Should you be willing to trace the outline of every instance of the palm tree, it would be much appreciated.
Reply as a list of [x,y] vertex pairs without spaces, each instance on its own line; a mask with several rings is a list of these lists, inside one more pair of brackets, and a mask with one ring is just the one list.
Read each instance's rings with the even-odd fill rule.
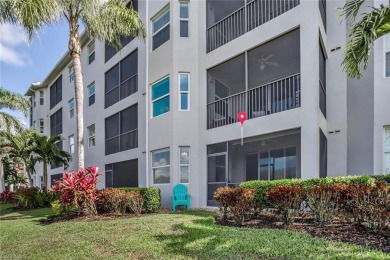
[[121,47],[120,36],[130,36],[145,38],[145,30],[139,17],[137,12],[131,8],[127,8],[124,0],[2,0],[0,3],[0,23],[8,22],[14,24],[18,24],[25,28],[28,34],[30,41],[33,34],[46,25],[54,23],[63,18],[69,23],[69,41],[68,48],[73,62],[75,77],[75,89],[77,128],[77,155],[79,168],[84,168],[84,149],[83,140],[84,136],[83,117],[83,84],[80,60],[81,48],[79,33],[79,21],[84,24],[85,30],[89,37],[98,39],[109,43],[119,49]]
[[31,130],[23,130],[15,134],[8,132],[4,131],[0,131],[0,139],[2,140],[0,143],[0,149],[12,160],[17,163],[21,165],[24,173],[27,174],[28,184],[32,187],[32,180],[31,175],[33,171],[33,168],[31,168],[33,161],[30,155],[32,151],[30,145],[28,145],[33,135]]
[[[30,102],[27,98],[20,94],[14,93],[0,86],[0,110],[4,109],[8,109],[12,111],[18,111],[22,112],[26,117],[29,111]],[[9,132],[22,129],[23,127],[22,123],[17,119],[11,115],[5,112],[0,111],[0,130],[5,131],[9,131]]]
[[50,137],[33,132],[29,144],[32,148],[31,147],[32,154],[32,158],[35,162],[39,162],[43,163],[43,170],[44,188],[47,189],[47,182],[48,164],[57,164],[62,163],[67,167],[69,162],[72,157],[68,152],[60,150],[56,145],[64,139],[60,136],[56,136]]
[[364,62],[364,69],[366,69],[368,64],[369,56],[375,40],[386,34],[390,33],[390,5],[382,5],[378,8],[371,7],[371,12],[363,13],[358,22],[354,23],[363,4],[364,4],[365,0],[350,0],[345,4],[343,13],[350,22],[352,27],[349,34],[350,40],[347,42],[346,46],[344,59],[342,63],[343,68],[349,77],[354,78],[361,78],[360,68],[360,64]]

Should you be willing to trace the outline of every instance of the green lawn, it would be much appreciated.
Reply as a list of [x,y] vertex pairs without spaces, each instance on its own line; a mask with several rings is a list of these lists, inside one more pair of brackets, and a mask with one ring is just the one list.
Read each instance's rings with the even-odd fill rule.
[[87,222],[65,222],[46,225],[40,224],[39,219],[51,213],[49,209],[15,212],[9,209],[9,205],[0,205],[0,259],[390,259],[390,255],[351,244],[329,242],[322,239],[315,239],[308,235],[278,230],[264,229],[259,230],[222,227],[213,224],[213,214],[206,212],[195,212],[172,214],[160,214],[145,216],[137,218],[125,218],[114,220]]

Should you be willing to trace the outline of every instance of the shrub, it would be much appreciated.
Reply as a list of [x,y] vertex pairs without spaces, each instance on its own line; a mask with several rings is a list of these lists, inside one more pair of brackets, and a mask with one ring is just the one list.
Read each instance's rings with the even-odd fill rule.
[[368,228],[378,231],[382,230],[385,226],[390,220],[390,192],[389,187],[384,184],[380,182],[376,182],[374,185],[364,184],[353,184],[348,187],[351,199],[351,203],[355,210],[355,213],[367,223]]
[[295,186],[281,185],[283,186],[278,186],[272,189],[267,192],[267,198],[278,210],[282,217],[284,224],[288,225],[292,223],[294,219],[293,217],[298,213],[304,198],[304,190],[299,186]]
[[97,213],[95,202],[96,200],[96,188],[98,173],[98,167],[91,167],[84,169],[80,169],[74,172],[65,172],[60,180],[56,184],[52,186],[52,191],[59,192],[60,194],[60,201],[65,209],[75,207],[81,212],[85,215],[96,215]]
[[250,216],[254,207],[255,201],[255,190],[253,189],[234,188],[228,187],[222,187],[218,188],[214,194],[214,199],[221,205],[221,209],[224,215],[224,221],[227,217],[227,210],[229,209],[231,213],[236,224],[242,225],[246,217]]
[[319,178],[305,179],[307,180],[299,179],[288,179],[265,181],[256,180],[254,181],[249,181],[241,183],[239,187],[246,188],[256,189],[256,200],[257,206],[261,208],[268,207],[273,207],[273,205],[267,204],[266,195],[267,191],[278,186],[285,185],[289,186],[293,185],[296,186],[300,186],[305,189],[316,186],[329,186],[335,184],[352,184],[356,183],[365,184],[372,184],[376,181],[371,177],[373,176],[362,175],[360,176],[343,176],[335,177]]
[[138,187],[136,188],[115,188],[120,190],[129,191],[139,191],[143,199],[143,208],[147,213],[151,213],[157,211],[161,206],[161,197],[160,190],[159,188],[151,187],[145,188],[147,187]]
[[15,193],[10,191],[4,191],[0,193],[0,203],[13,203],[14,201]]
[[96,205],[98,212],[112,213],[121,214],[125,214],[127,208],[129,203],[128,202],[128,197],[125,191],[112,189],[105,189],[103,190],[98,190],[97,193],[97,200]]
[[374,175],[370,177],[374,178],[376,181],[383,182],[381,183],[388,185],[386,186],[390,186],[390,174],[384,174],[382,175]]
[[14,197],[14,201],[17,207],[25,209],[40,208],[48,207],[50,206],[52,201],[56,200],[56,196],[54,193],[43,190],[38,189],[40,188],[34,187],[30,187],[32,188],[21,188],[16,191]]
[[129,199],[128,204],[130,211],[131,211],[138,215],[141,214],[143,206],[144,199],[139,191],[129,191],[127,192],[126,192]]
[[339,207],[341,195],[340,191],[345,190],[344,188],[346,185],[337,184],[339,185],[325,186],[317,186],[311,187],[306,190],[306,195],[307,205],[311,210],[314,215],[315,223],[319,225],[324,225],[330,223],[333,219]]

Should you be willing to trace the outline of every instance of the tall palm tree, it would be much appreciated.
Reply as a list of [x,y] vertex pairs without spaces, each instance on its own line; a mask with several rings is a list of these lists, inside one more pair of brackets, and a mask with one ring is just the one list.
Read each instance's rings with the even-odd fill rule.
[[29,144],[32,148],[31,147],[32,154],[32,158],[35,162],[39,162],[43,163],[43,173],[44,185],[43,185],[46,190],[47,186],[47,182],[48,164],[55,164],[62,163],[67,167],[72,157],[68,152],[60,150],[56,145],[64,139],[60,136],[56,136],[50,137],[33,132]]
[[127,8],[124,0],[2,0],[0,3],[0,23],[7,22],[20,25],[27,30],[30,41],[33,34],[46,25],[57,22],[60,18],[64,18],[69,24],[69,39],[68,48],[73,62],[75,77],[75,89],[77,128],[77,155],[79,168],[84,168],[84,144],[83,140],[84,136],[83,117],[83,84],[80,60],[81,48],[79,33],[79,22],[83,23],[87,34],[92,38],[96,38],[108,42],[117,48],[121,47],[120,36],[130,36],[145,38],[145,30],[137,12],[131,8]]
[[19,163],[22,166],[23,172],[27,175],[28,183],[32,187],[32,177],[31,179],[32,170],[31,166],[33,162],[30,156],[32,151],[31,148],[32,148],[29,144],[33,132],[30,130],[23,130],[15,134],[8,132],[4,131],[0,131],[0,148],[3,153],[7,154],[7,156],[15,162]]
[[[390,33],[390,5],[382,5],[378,8],[371,7],[371,11],[358,16],[360,9],[366,1],[364,0],[350,0],[345,4],[343,12],[349,22],[350,22],[351,28],[349,36],[350,38],[346,45],[345,54],[342,64],[343,67],[348,76],[352,78],[361,78],[360,65],[363,62],[365,70],[367,67],[370,53],[375,40],[386,34]],[[359,20],[355,22],[357,16]]]
[[5,131],[9,131],[9,132],[22,129],[23,127],[22,123],[17,119],[13,116],[1,110],[4,109],[8,109],[12,111],[18,111],[22,112],[26,117],[28,113],[30,105],[30,101],[25,97],[23,95],[12,92],[0,86],[0,130]]

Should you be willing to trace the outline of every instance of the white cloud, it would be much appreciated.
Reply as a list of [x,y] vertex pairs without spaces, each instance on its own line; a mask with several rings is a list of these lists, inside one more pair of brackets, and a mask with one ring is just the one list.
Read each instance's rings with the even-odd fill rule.
[[9,65],[18,66],[24,66],[30,63],[31,61],[28,55],[23,51],[23,47],[27,46],[28,44],[27,36],[21,28],[17,26],[8,24],[0,25],[0,62],[3,62]]

